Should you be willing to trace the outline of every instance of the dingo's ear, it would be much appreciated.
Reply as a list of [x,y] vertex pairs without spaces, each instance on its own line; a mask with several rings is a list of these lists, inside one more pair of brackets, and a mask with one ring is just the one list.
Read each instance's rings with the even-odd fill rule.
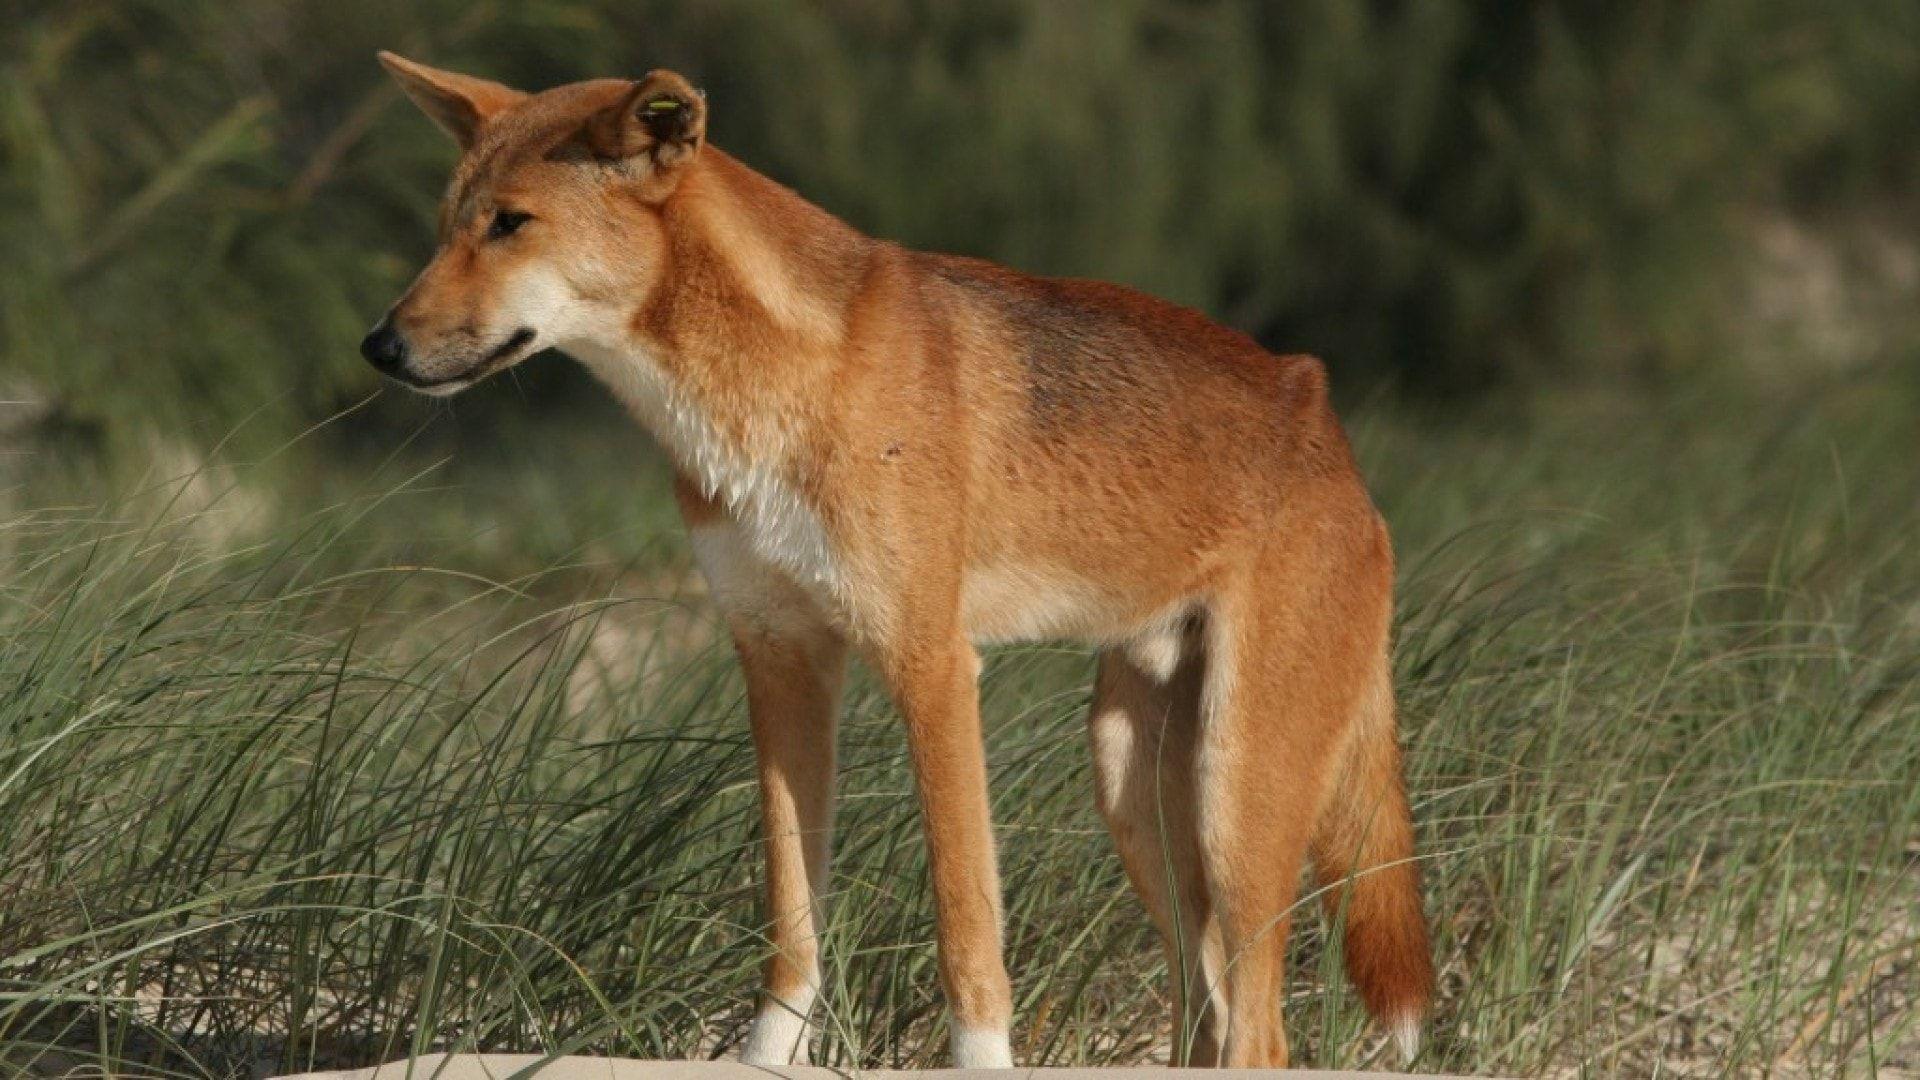
[[417,63],[386,51],[381,51],[377,57],[404,91],[426,114],[455,139],[463,150],[471,146],[478,128],[485,120],[525,97],[522,93],[495,82],[441,70]]
[[644,165],[650,196],[660,198],[670,192],[680,166],[693,159],[704,139],[706,120],[705,96],[678,73],[656,70],[637,82],[620,100],[587,118],[581,134],[582,143],[596,157]]

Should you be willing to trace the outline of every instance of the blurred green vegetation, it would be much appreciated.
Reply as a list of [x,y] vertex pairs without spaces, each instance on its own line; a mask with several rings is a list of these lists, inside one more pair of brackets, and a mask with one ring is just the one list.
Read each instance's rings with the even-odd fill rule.
[[[580,77],[679,67],[711,92],[716,142],[870,231],[916,246],[985,255],[1033,271],[1114,278],[1202,308],[1282,349],[1322,352],[1350,388],[1384,376],[1413,391],[1461,391],[1503,382],[1656,376],[1724,364],[1745,324],[1758,225],[1777,217],[1912,234],[1920,163],[1911,117],[1920,95],[1920,6],[1906,0],[1573,3],[1163,0],[981,0],[977,2],[537,0],[522,2],[319,0],[102,0],[16,4],[0,32],[0,398],[28,397],[83,443],[143,452],[148,431],[261,448],[373,390],[353,344],[428,254],[431,215],[454,151],[387,86],[371,55],[382,46],[533,89]],[[408,424],[419,408],[382,402],[367,416]]]

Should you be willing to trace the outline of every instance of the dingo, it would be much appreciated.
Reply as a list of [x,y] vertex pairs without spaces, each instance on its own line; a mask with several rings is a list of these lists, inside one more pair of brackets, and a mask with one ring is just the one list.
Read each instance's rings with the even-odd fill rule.
[[915,252],[865,236],[706,142],[708,103],[681,75],[584,82],[532,94],[381,54],[400,86],[461,145],[432,261],[361,346],[379,370],[427,394],[452,394],[546,347],[569,352],[611,388],[672,457],[690,542],[743,663],[762,794],[772,956],[744,1059],[781,1065],[804,1053],[818,978],[817,902],[827,882],[837,698],[848,649],[859,650],[890,689],[904,719],[928,849],[955,1064],[1008,1067],[1010,997],[977,697],[977,642],[1069,637],[1102,648],[1089,722],[1099,802],[1132,882],[1168,942],[1178,1060],[1234,1066],[1284,1066],[1284,953],[1302,865],[1310,856],[1331,913],[1344,922],[1346,966],[1370,1010],[1412,1053],[1433,983],[1402,778],[1387,650],[1393,573],[1390,544],[1329,405],[1324,367],[1310,356],[1276,356],[1196,313],[1108,283],[1036,278],[981,261]]

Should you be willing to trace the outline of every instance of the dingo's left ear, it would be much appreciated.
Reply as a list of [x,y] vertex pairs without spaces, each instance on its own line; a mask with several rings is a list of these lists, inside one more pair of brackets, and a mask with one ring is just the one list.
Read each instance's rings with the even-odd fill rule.
[[478,129],[485,120],[524,98],[525,94],[495,82],[433,68],[382,50],[377,57],[405,92],[429,117],[455,138],[463,151],[471,147]]
[[695,157],[705,137],[706,105],[704,95],[676,72],[658,70],[637,81],[620,100],[587,118],[580,137],[593,156],[645,165],[648,193],[657,198],[664,197],[671,189],[680,167]]

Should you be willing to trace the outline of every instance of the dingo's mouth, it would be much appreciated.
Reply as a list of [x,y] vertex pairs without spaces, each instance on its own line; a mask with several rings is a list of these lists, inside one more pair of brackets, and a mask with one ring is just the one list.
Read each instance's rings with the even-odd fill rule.
[[519,356],[537,335],[532,328],[522,327],[479,361],[462,372],[436,379],[419,379],[406,372],[399,373],[396,377],[411,389],[434,396],[443,396],[457,392],[483,379]]

